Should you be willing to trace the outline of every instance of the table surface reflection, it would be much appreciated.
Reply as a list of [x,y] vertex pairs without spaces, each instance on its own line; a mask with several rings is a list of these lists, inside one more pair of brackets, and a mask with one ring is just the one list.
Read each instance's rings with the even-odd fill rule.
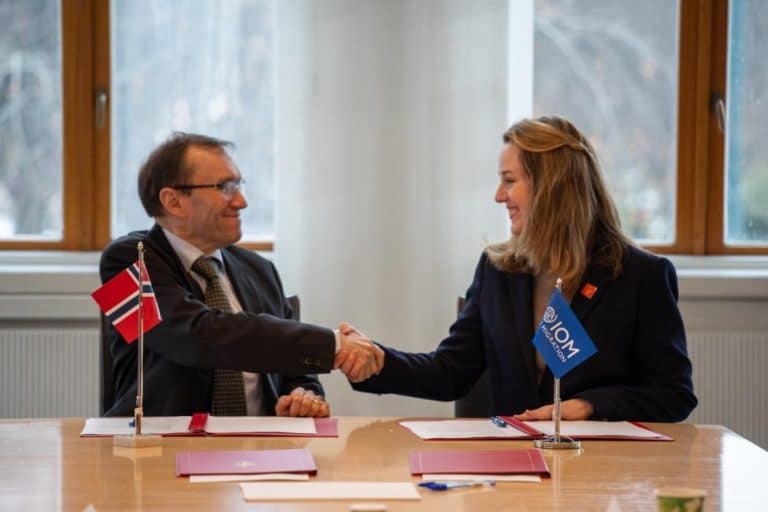
[[[423,441],[397,424],[402,418],[339,417],[339,438],[223,437],[165,437],[162,448],[133,458],[131,452],[117,453],[110,438],[79,438],[84,419],[0,420],[0,508],[18,510],[198,510],[346,511],[351,501],[245,503],[237,483],[189,484],[188,479],[175,477],[175,453],[184,450],[249,450],[308,447],[317,461],[317,480],[409,481],[408,451],[431,449],[503,449],[532,447],[531,441]],[[703,487],[708,493],[705,510],[760,510],[768,501],[768,452],[722,426],[679,424],[647,424],[654,430],[672,436],[675,442],[586,441],[580,453],[545,452],[553,477],[538,483],[500,483],[494,488],[459,489],[447,492],[421,491],[422,501],[385,501],[390,511],[579,510],[621,511],[655,510],[654,488],[665,486]]]

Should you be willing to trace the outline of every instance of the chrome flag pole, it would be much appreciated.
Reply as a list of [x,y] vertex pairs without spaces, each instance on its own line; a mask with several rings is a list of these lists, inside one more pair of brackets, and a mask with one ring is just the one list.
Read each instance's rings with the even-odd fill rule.
[[148,274],[145,267],[143,242],[139,241],[137,245],[138,255],[138,268],[139,272],[138,285],[137,327],[138,331],[137,384],[137,394],[134,412],[134,434],[129,436],[114,436],[113,441],[114,446],[132,448],[155,447],[162,445],[162,438],[158,435],[147,435],[142,433],[143,415],[144,375],[143,369],[144,364],[144,279]]
[[[561,408],[560,385],[560,378],[554,377],[554,390],[553,411],[552,415],[554,423],[554,434],[543,439],[538,439],[534,441],[534,447],[544,449],[581,449],[580,441],[575,440],[568,437],[561,436],[560,430],[561,428]],[[562,279],[558,277],[556,281],[555,289],[561,293]]]
[[142,433],[143,405],[143,389],[144,377],[143,372],[144,340],[143,317],[143,280],[146,273],[144,261],[144,249],[143,242],[139,241],[137,245],[139,269],[138,321],[138,348],[137,391],[136,404],[134,412],[135,435],[139,437]]

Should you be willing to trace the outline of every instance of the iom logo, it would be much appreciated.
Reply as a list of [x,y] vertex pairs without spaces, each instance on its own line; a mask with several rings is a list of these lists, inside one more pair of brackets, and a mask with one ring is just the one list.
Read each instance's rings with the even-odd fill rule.
[[558,290],[555,290],[549,303],[546,307],[533,339],[533,343],[556,378],[560,378],[598,351],[594,344],[573,312]]
[[559,360],[563,363],[579,353],[580,349],[575,346],[575,342],[568,328],[564,325],[562,320],[558,320],[558,316],[556,311],[552,306],[548,306],[545,311],[540,328]]

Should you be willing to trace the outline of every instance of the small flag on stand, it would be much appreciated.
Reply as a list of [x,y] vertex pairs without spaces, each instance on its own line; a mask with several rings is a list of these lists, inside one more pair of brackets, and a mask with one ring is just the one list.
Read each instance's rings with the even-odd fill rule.
[[533,338],[533,343],[541,354],[547,365],[555,377],[559,379],[588,358],[597,352],[595,345],[559,291],[555,290],[548,306]]
[[[139,266],[138,261],[111,279],[101,287],[93,292],[92,296],[100,308],[128,344],[133,343],[138,337],[138,307],[139,285]],[[162,320],[156,299],[148,273],[145,267],[141,281],[143,293],[143,329],[145,333],[150,330]]]

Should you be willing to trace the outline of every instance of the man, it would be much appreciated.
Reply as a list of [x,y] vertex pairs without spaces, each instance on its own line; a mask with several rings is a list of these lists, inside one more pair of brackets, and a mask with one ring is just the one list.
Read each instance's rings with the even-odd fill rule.
[[[226,150],[232,143],[201,135],[177,133],[155,149],[141,168],[138,181],[139,195],[146,212],[157,222],[151,230],[134,232],[111,243],[103,252],[100,264],[101,282],[106,282],[137,260],[137,242],[144,242],[146,262],[163,321],[144,335],[144,413],[149,416],[189,415],[196,412],[229,415],[329,416],[329,410],[320,383],[312,373],[328,371],[342,363],[350,380],[361,380],[379,371],[383,362],[383,351],[357,332],[348,334],[292,320],[292,311],[284,296],[280,279],[272,263],[254,253],[233,245],[241,238],[240,211],[248,206],[240,188],[242,176]],[[116,399],[107,416],[132,416],[136,394],[137,344],[127,345],[114,329],[110,329]]]

